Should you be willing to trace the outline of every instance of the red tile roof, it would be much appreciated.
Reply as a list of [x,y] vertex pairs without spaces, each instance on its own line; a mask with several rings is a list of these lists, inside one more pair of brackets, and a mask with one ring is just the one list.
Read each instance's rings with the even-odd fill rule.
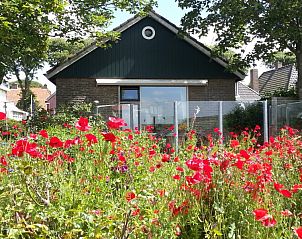
[[[46,109],[46,105],[45,102],[47,98],[51,95],[51,93],[48,89],[42,88],[31,88],[31,90],[36,97],[38,105],[43,108]],[[7,100],[16,104],[18,104],[17,103],[21,97],[21,89],[19,88],[17,89],[10,89],[7,93]]]

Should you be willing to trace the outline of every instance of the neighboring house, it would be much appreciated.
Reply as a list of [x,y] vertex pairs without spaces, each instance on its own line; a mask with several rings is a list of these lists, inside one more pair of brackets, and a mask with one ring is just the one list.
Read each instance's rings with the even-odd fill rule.
[[236,93],[236,101],[257,101],[261,99],[261,97],[258,92],[257,92],[253,89],[250,87],[246,85],[241,82],[237,82]]
[[264,72],[259,78],[255,75],[254,80],[254,81],[258,81],[259,89],[258,87],[258,92],[259,92],[261,96],[263,96],[274,93],[275,91],[284,90],[286,91],[296,86],[297,79],[298,77],[298,73],[295,66],[294,65],[290,65],[284,66],[276,65],[276,68],[272,70]]
[[[135,126],[139,125],[158,124],[167,125],[173,122],[173,102],[202,101],[235,101],[235,83],[245,78],[244,73],[238,71],[231,74],[227,69],[228,63],[219,58],[212,58],[210,49],[190,36],[178,36],[179,28],[153,11],[146,16],[135,16],[114,30],[121,33],[120,40],[116,42],[108,42],[111,46],[103,48],[93,44],[65,62],[53,68],[47,72],[47,78],[56,85],[56,106],[73,102],[98,102],[98,106],[107,105],[109,107],[101,107],[97,110],[106,117],[118,109],[110,105],[120,105],[118,112],[122,118],[127,118],[133,111],[136,118],[131,124]],[[179,109],[179,120],[185,120],[187,111],[191,116],[193,109],[187,110],[184,103]]]
[[56,92],[55,92],[49,96],[46,100],[45,102],[46,104],[46,110],[51,114],[55,114],[56,112]]
[[7,95],[9,91],[9,89],[6,85],[2,84],[0,86],[0,112],[2,112],[6,113],[8,119],[13,119],[19,121],[20,121],[27,118],[28,113],[21,110],[17,108],[13,102],[11,102],[7,99]]
[[[42,108],[46,110],[47,108],[46,103],[45,103],[47,98],[51,95],[51,93],[47,88],[47,86],[42,87],[44,88],[35,87],[31,88],[32,93],[35,95],[36,102],[35,103],[39,105]],[[10,90],[7,95],[8,101],[14,102],[15,106],[17,104],[21,97],[21,90],[18,86],[18,84],[13,84],[10,89]]]

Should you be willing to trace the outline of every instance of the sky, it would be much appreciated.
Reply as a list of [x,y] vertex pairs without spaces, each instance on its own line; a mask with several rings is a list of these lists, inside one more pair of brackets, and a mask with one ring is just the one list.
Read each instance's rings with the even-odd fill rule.
[[[154,8],[155,11],[177,26],[180,26],[181,19],[185,12],[185,11],[178,7],[178,4],[173,0],[158,0],[158,7]],[[112,29],[118,26],[133,16],[126,12],[117,11],[111,25],[109,29]],[[43,84],[47,84],[49,89],[53,92],[55,91],[55,85],[48,81],[44,75],[49,68],[45,67],[39,71],[37,76],[39,80],[39,82]],[[211,31],[208,35],[201,38],[196,37],[198,36],[193,36],[202,43],[206,45],[214,45],[215,41],[215,35]],[[256,67],[259,71],[259,77],[264,71],[268,70],[261,62],[256,62]],[[249,75],[245,78],[244,82],[248,84],[249,82]],[[247,50],[253,46],[247,46]]]

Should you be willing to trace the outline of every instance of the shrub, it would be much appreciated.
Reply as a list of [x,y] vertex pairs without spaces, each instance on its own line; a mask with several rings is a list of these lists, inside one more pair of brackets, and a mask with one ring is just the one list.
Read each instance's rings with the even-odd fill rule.
[[224,128],[226,131],[233,132],[239,134],[247,128],[250,129],[254,129],[256,125],[262,126],[263,124],[263,109],[261,103],[253,103],[243,106],[245,107],[241,106],[236,107],[233,111],[228,114],[224,116]]

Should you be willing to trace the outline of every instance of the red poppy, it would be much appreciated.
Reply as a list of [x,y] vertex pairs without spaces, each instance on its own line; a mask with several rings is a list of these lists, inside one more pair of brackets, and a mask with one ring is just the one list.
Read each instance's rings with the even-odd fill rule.
[[163,154],[162,157],[162,162],[168,162],[170,159],[170,155],[166,154]]
[[280,191],[284,186],[285,185],[275,182],[274,183],[274,187],[276,190],[276,191],[280,192]]
[[184,172],[184,169],[182,167],[178,166],[176,168],[177,171]]
[[271,227],[276,226],[274,225],[278,222],[270,215],[268,215],[268,217],[266,219],[262,220],[262,225],[266,227]]
[[128,126],[127,125],[123,119],[114,117],[109,117],[109,121],[107,123],[108,128],[111,129],[118,129],[124,126]]
[[291,198],[292,196],[292,194],[289,190],[283,189],[279,191],[282,195],[288,198]]
[[181,176],[180,178],[180,175],[175,175],[172,177],[176,180],[180,180]]
[[275,181],[274,186],[274,187],[276,190],[277,191],[283,195],[284,196],[288,198],[291,198],[292,197],[292,193],[288,190],[284,189],[283,190],[284,186],[283,184],[276,183]]
[[195,171],[200,171],[202,168],[202,160],[195,158],[188,160],[186,162],[187,167],[192,170]]
[[116,137],[113,133],[109,132],[110,133],[103,132],[102,135],[103,136],[105,141],[109,141],[113,143],[114,142],[116,141]]
[[89,126],[89,122],[87,118],[84,117],[80,117],[80,118],[77,122],[75,126],[78,130],[83,131],[87,131],[91,129],[91,126]]
[[139,215],[140,211],[140,209],[138,208],[131,213],[132,216],[136,216]]
[[302,189],[302,184],[295,184],[294,186],[293,184],[292,191],[294,193],[298,192],[297,191]]
[[90,144],[95,143],[99,142],[98,141],[96,136],[92,134],[86,134],[85,136],[87,140]]
[[292,212],[287,209],[286,209],[280,213],[282,214],[280,215],[287,217],[291,216],[294,214]]
[[250,157],[250,156],[246,150],[240,150],[240,156],[246,159],[247,161]]
[[256,209],[253,211],[254,217],[255,215],[255,220],[260,221],[262,221],[265,217],[266,216],[267,216],[268,211],[265,209]]
[[296,235],[297,235],[299,239],[302,239],[302,227],[298,227],[300,228],[295,228],[294,231]]
[[51,138],[50,137],[49,145],[54,148],[58,148],[63,147],[63,143],[58,137],[54,136]]
[[193,185],[201,182],[202,180],[202,176],[200,172],[194,172],[196,173],[192,176],[186,176],[186,180],[188,183],[188,184],[192,185],[191,184]]
[[7,166],[8,164],[4,156],[3,155],[0,159],[0,164],[4,166]]
[[230,146],[233,148],[240,146],[240,144],[238,140],[230,140]]
[[40,130],[39,135],[40,135],[44,138],[48,138],[48,134],[46,130]]
[[5,120],[6,118],[6,114],[2,112],[0,112],[0,120]]
[[129,202],[134,199],[136,198],[136,197],[135,193],[131,192],[126,192],[126,193],[125,197],[128,202]]

